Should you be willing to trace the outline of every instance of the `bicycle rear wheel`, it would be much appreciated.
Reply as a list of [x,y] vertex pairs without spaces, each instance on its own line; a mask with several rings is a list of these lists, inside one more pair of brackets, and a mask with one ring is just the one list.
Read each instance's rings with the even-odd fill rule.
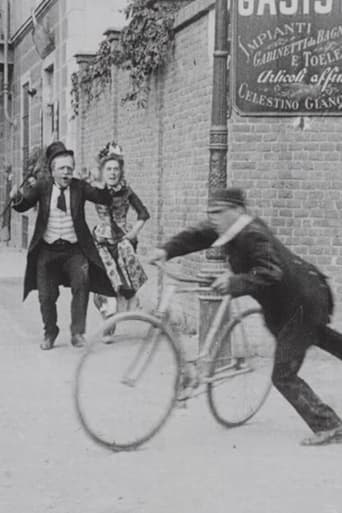
[[158,319],[150,315],[131,313],[124,313],[113,317],[105,326],[107,332],[116,325],[112,344],[108,345],[101,342],[103,330],[95,337],[87,352],[83,355],[76,370],[75,391],[75,404],[78,417],[86,433],[96,442],[114,451],[134,449],[150,439],[157,433],[169,417],[176,400],[176,394],[179,386],[180,372],[179,356],[174,341]]
[[256,414],[266,400],[272,386],[271,377],[273,366],[275,344],[272,336],[265,327],[260,309],[254,308],[246,311],[237,317],[228,325],[226,334],[214,353],[209,373],[207,392],[210,410],[217,421],[227,427],[234,427],[243,424]]

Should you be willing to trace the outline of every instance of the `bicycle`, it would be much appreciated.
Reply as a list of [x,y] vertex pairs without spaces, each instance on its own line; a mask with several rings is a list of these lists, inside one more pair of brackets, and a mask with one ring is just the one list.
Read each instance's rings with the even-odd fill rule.
[[[186,359],[185,351],[170,325],[170,304],[174,294],[201,293],[211,290],[207,281],[180,276],[159,265],[163,272],[175,281],[164,287],[158,307],[153,313],[127,312],[114,315],[103,324],[82,356],[76,370],[75,391],[74,396],[77,415],[84,430],[95,442],[114,451],[133,450],[151,439],[165,424],[178,401],[185,401],[206,391],[210,409],[215,419],[221,424],[229,428],[242,425],[254,416],[264,403],[270,391],[274,344],[270,334],[263,327],[261,309],[256,307],[235,313],[227,323],[227,312],[238,309],[230,296],[223,296],[215,314],[201,350],[195,358]],[[99,343],[103,334],[115,329],[112,345]],[[195,282],[198,287],[190,287]],[[188,286],[181,286],[185,281]]]

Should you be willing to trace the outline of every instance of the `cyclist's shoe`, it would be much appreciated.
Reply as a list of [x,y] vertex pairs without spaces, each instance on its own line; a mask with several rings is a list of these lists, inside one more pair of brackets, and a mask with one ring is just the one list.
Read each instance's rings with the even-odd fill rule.
[[108,344],[112,344],[114,341],[114,336],[116,328],[116,325],[114,325],[110,330],[103,334],[102,341],[103,343]]
[[301,445],[306,446],[313,446],[326,445],[332,443],[342,443],[342,424],[334,429],[328,430],[320,431],[311,436],[304,439],[301,443]]
[[248,369],[248,363],[246,359],[247,358],[241,357],[237,357],[236,360],[235,365],[235,369],[238,370]]
[[188,363],[183,371],[181,378],[181,381],[177,396],[178,401],[185,401],[192,396],[194,390],[199,384],[197,376],[192,364]]
[[177,400],[180,402],[184,402],[188,400],[191,396],[193,391],[192,387],[186,387],[188,388],[183,388],[179,389],[177,396]]

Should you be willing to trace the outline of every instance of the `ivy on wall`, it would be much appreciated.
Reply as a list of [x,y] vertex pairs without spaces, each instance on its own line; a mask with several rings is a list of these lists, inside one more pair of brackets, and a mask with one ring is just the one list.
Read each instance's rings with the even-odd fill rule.
[[48,163],[46,157],[46,146],[34,146],[31,150],[28,156],[23,172],[23,178],[26,180],[29,176],[37,179],[47,178],[50,174],[48,167]]
[[90,104],[101,95],[111,80],[111,67],[114,63],[114,58],[110,42],[104,39],[100,44],[92,63],[87,65],[84,69],[80,69],[78,72],[74,72],[71,76],[71,82],[72,86],[71,93],[71,103],[73,110],[75,116],[79,115],[81,92],[85,100],[84,109],[89,108]]
[[121,32],[118,43],[113,47],[107,39],[101,42],[93,61],[84,69],[72,74],[71,102],[75,116],[79,114],[81,93],[84,99],[84,108],[88,109],[91,103],[101,95],[111,82],[111,70],[114,65],[128,72],[129,78],[129,87],[125,96],[121,99],[122,103],[135,101],[138,107],[145,107],[147,102],[149,90],[149,80],[152,74],[167,62],[173,45],[174,37],[173,27],[176,13],[180,6],[185,4],[188,0],[158,0],[154,1],[148,0],[130,0],[125,10],[125,15],[128,23]]

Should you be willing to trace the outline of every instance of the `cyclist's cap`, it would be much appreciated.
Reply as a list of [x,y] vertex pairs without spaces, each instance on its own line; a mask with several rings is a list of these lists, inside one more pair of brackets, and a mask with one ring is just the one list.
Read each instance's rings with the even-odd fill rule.
[[243,190],[238,188],[229,188],[225,189],[217,189],[212,192],[209,197],[209,205],[216,203],[223,203],[227,205],[227,207],[231,206],[235,206],[246,207],[246,199],[245,194]]

